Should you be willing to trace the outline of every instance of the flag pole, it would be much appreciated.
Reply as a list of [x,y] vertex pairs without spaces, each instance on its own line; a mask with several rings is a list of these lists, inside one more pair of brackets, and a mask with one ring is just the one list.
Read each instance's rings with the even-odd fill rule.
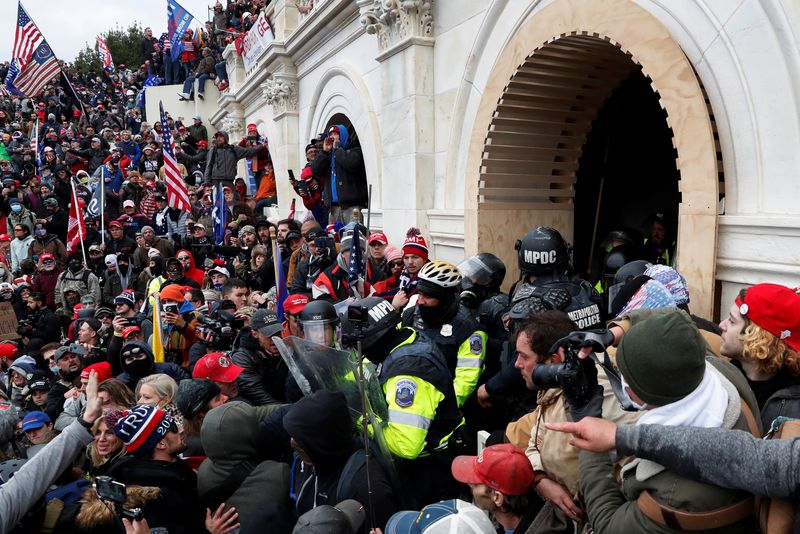
[[105,228],[104,221],[105,203],[104,190],[105,176],[104,178],[105,170],[104,164],[101,168],[101,178],[100,182],[101,194],[100,212],[101,224],[100,229],[101,237],[101,241],[104,252],[105,252]]
[[84,237],[80,222],[80,213],[79,211],[80,207],[77,201],[78,200],[74,180],[70,179],[71,186],[72,190],[72,194],[76,217],[78,225],[78,232],[84,264],[87,268],[88,266],[84,244]]

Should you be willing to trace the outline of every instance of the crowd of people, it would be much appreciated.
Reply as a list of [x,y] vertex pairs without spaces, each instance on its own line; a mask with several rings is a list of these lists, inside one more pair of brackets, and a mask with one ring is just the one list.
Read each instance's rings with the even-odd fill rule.
[[[138,88],[153,74],[184,85],[182,98],[201,97],[206,78],[224,83],[214,50],[200,47],[187,66],[166,63],[168,49],[148,31],[142,46],[142,69],[74,78],[81,107],[57,84],[35,99],[6,97],[0,104],[0,314],[17,329],[0,334],[0,532],[273,532],[409,533],[665,532],[751,532],[780,516],[790,526],[798,488],[793,421],[800,416],[800,298],[796,289],[764,282],[740,291],[718,325],[691,313],[688,283],[675,268],[669,218],[656,214],[644,239],[629,229],[614,230],[601,245],[589,281],[576,275],[567,241],[552,227],[533,228],[516,243],[520,276],[506,293],[506,264],[488,251],[468,257],[457,265],[434,258],[423,231],[409,227],[402,242],[391,243],[384,232],[368,229],[359,212],[368,206],[368,187],[358,138],[343,124],[332,125],[306,145],[306,165],[292,185],[306,208],[303,216],[268,217],[277,195],[268,144],[255,125],[234,145],[223,130],[210,135],[201,117],[143,121]],[[245,29],[264,1],[217,3],[205,42],[211,45]],[[171,137],[191,209],[177,208],[165,174],[164,151]],[[69,229],[85,219],[77,240]],[[757,510],[752,496],[769,498]],[[251,177],[238,172],[243,159]]]

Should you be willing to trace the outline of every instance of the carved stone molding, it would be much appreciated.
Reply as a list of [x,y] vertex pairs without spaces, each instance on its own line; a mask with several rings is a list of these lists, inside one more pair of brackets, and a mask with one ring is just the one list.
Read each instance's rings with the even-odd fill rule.
[[242,134],[244,133],[243,122],[244,122],[243,117],[236,117],[228,116],[223,119],[222,124],[222,130],[227,132],[231,141],[241,138]]
[[360,21],[367,33],[377,35],[379,42],[379,50],[383,52],[410,38],[433,38],[433,25],[432,0],[359,0],[359,7],[361,11]]
[[292,78],[274,75],[267,80],[262,86],[262,90],[266,103],[272,106],[275,116],[281,116],[286,113],[297,113],[298,107],[298,83]]

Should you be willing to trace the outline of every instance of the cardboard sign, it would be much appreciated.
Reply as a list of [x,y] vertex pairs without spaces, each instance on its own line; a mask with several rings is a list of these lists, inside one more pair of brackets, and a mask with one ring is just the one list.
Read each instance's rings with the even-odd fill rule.
[[16,315],[10,302],[0,302],[0,340],[12,340],[20,338],[17,332],[18,323]]
[[263,51],[274,39],[273,31],[264,11],[261,11],[255,23],[243,39],[242,54],[243,61],[246,73],[250,71]]

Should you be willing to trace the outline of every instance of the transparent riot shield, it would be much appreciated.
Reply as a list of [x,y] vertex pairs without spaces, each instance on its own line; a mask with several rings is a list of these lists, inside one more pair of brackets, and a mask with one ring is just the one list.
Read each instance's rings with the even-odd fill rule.
[[376,366],[365,359],[363,363],[364,385],[366,408],[362,399],[359,386],[359,359],[356,353],[317,344],[294,336],[282,339],[277,337],[272,338],[303,394],[307,395],[320,390],[340,391],[344,394],[354,422],[360,428],[365,417],[369,422],[371,436],[390,465],[391,457],[383,437],[382,425],[388,418],[388,407],[377,377]]

